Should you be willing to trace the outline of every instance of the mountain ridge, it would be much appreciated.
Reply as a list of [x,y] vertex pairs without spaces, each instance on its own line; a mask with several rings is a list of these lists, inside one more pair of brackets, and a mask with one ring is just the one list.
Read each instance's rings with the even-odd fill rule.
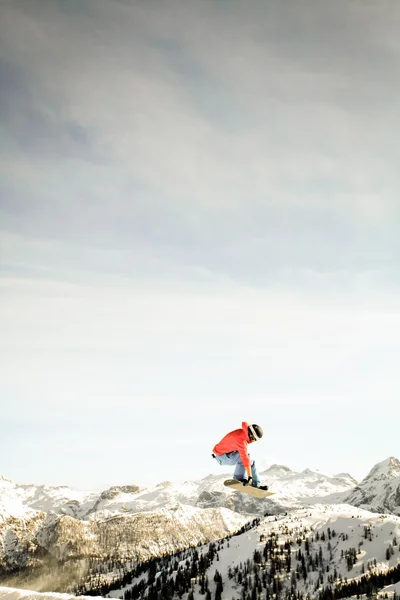
[[17,485],[4,478],[0,478],[0,568],[4,571],[29,568],[40,572],[45,569],[48,584],[52,581],[46,570],[52,560],[77,564],[76,570],[68,574],[72,582],[86,560],[105,560],[107,556],[114,556],[120,560],[134,559],[139,562],[232,535],[254,519],[263,519],[267,515],[277,518],[283,514],[295,514],[297,510],[315,511],[318,506],[330,506],[334,514],[339,506],[353,518],[362,509],[395,514],[399,512],[400,494],[399,461],[392,456],[374,466],[359,484],[349,473],[341,473],[331,477],[310,469],[297,472],[283,465],[274,464],[260,474],[276,494],[262,502],[239,492],[231,492],[222,483],[230,474],[215,475],[211,474],[198,481],[173,482],[167,481],[141,489],[136,484],[113,486],[101,492],[85,492],[73,490],[67,486]]

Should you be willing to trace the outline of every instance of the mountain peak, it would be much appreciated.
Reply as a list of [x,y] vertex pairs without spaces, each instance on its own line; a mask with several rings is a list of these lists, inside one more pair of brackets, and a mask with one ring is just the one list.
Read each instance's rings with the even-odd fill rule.
[[137,494],[141,489],[136,485],[123,485],[121,486],[113,486],[106,490],[101,493],[100,497],[104,500],[112,500],[121,494]]
[[366,480],[375,480],[392,479],[400,477],[400,461],[396,458],[391,456],[384,460],[376,464],[371,470],[365,479]]
[[291,469],[286,466],[277,464],[273,464],[264,472],[268,473],[272,473],[287,474],[292,472]]
[[[164,481],[156,485],[158,486],[155,487],[160,488],[165,488],[170,487],[172,486],[172,482],[167,480]],[[207,477],[214,477],[211,475]]]
[[358,485],[358,480],[356,480],[351,474],[344,472],[340,472],[342,473],[334,474],[334,479],[343,479],[351,481],[355,486]]
[[10,480],[0,475],[0,485],[4,487],[7,487],[14,486],[13,482]]

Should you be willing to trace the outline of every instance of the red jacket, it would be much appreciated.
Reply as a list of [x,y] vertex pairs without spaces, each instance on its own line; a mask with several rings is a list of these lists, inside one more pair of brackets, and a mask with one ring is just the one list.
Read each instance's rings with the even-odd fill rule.
[[246,422],[242,422],[242,428],[233,431],[227,434],[213,449],[213,454],[220,455],[234,451],[238,451],[244,467],[250,467],[250,460],[248,454],[248,444],[250,441],[248,431],[249,424]]

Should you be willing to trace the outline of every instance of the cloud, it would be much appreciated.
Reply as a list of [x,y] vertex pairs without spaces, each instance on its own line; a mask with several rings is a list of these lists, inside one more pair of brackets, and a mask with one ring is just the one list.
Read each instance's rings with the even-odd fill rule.
[[[389,45],[377,46],[361,14],[343,2],[335,8],[300,10],[292,3],[289,10],[254,3],[254,14],[237,3],[233,5],[207,3],[201,8],[190,2],[185,9],[173,3],[169,7],[102,3],[87,3],[87,14],[63,10],[58,3],[35,4],[35,10],[9,8],[10,25],[26,35],[24,49],[18,48],[8,34],[5,45],[11,55],[19,57],[33,45],[35,51],[24,62],[27,71],[35,73],[40,101],[48,105],[51,93],[60,113],[63,133],[69,138],[68,125],[86,139],[96,140],[107,157],[108,181],[115,186],[117,196],[127,198],[127,191],[120,188],[121,177],[148,203],[153,198],[158,208],[168,205],[173,216],[177,217],[176,230],[171,227],[171,236],[187,228],[196,230],[196,217],[201,228],[227,220],[237,222],[251,210],[260,224],[268,223],[269,208],[288,213],[299,204],[307,214],[322,201],[332,206],[332,211],[344,215],[356,207],[357,218],[365,218],[359,199],[366,193],[374,206],[382,184],[394,178],[394,145],[388,135],[391,115],[397,120],[394,98],[384,90],[393,79],[395,49]],[[394,195],[380,195],[380,203],[391,215]],[[125,200],[136,211],[134,199]],[[378,138],[379,152],[371,146]],[[379,66],[379,82],[373,82]]]
[[[6,403],[8,441],[32,434],[23,446],[15,445],[15,465],[28,453],[39,465],[46,454],[46,440],[62,439],[48,459],[48,472],[58,472],[63,443],[90,430],[107,466],[121,464],[121,472],[131,473],[131,458],[120,461],[119,430],[142,442],[143,423],[152,423],[158,444],[165,445],[159,479],[165,479],[165,461],[192,477],[194,458],[245,417],[268,425],[268,444],[279,449],[280,461],[292,466],[301,423],[302,438],[314,441],[303,448],[298,461],[315,460],[315,446],[327,443],[321,422],[346,433],[335,452],[352,452],[360,427],[372,434],[376,425],[365,407],[382,397],[395,415],[397,398],[399,256],[399,138],[398,83],[400,7],[391,2],[284,2],[220,0],[158,2],[89,0],[84,3],[57,0],[4,0],[0,24],[0,195],[1,395]],[[195,437],[192,455],[174,451],[166,442],[175,431]],[[161,451],[146,444],[146,463],[158,468]],[[396,439],[395,419],[390,420],[384,439]],[[44,434],[39,454],[32,453],[32,439]],[[280,447],[284,428],[287,442],[287,457]],[[332,446],[320,454],[329,463]],[[71,478],[78,468],[71,459]]]
[[[5,3],[0,68],[2,83],[2,182],[0,186],[3,233],[9,270],[23,263],[31,270],[37,257],[37,267],[71,271],[80,267],[115,271],[125,275],[186,278],[227,277],[255,285],[270,285],[288,278],[307,286],[307,272],[371,272],[381,269],[394,273],[398,265],[398,152],[393,131],[399,124],[393,80],[399,51],[393,24],[398,16],[397,8],[364,9],[347,2],[332,5],[300,7],[294,3],[280,7],[255,1],[252,11],[239,3],[170,3],[166,5],[89,2],[78,9],[68,9],[61,3],[36,1],[31,4]],[[386,33],[384,40],[376,41],[383,29]]]

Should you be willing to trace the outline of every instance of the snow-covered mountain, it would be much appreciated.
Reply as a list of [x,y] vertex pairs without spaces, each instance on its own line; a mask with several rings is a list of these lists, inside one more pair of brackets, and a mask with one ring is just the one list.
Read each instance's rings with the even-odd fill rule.
[[310,502],[314,503],[316,499],[326,497],[335,494],[340,494],[348,491],[357,485],[357,481],[350,475],[346,473],[339,474],[331,477],[318,472],[307,469],[300,472],[295,472],[286,467],[279,465],[272,465],[269,469],[262,474],[263,479],[267,481],[270,488],[277,491],[277,496],[283,504],[302,505]]
[[268,482],[270,489],[275,491],[272,501],[261,503],[256,499],[233,493],[223,486],[223,481],[232,475],[228,473],[220,475],[210,475],[198,481],[174,482],[165,481],[156,486],[142,489],[135,485],[114,486],[100,493],[84,492],[73,490],[65,486],[17,485],[3,478],[0,482],[0,517],[8,514],[19,515],[28,509],[66,515],[85,520],[95,515],[99,518],[108,518],[113,515],[122,514],[132,514],[163,509],[179,504],[198,508],[223,507],[244,514],[264,514],[265,510],[299,505],[330,494],[347,492],[357,485],[357,481],[347,474],[343,474],[331,477],[307,469],[301,472],[295,472],[284,466],[274,465],[260,475],[262,480]]
[[345,496],[344,500],[351,504],[379,512],[385,513],[386,512],[400,515],[400,461],[396,458],[390,457],[385,460],[375,465],[361,483],[352,490],[351,493]]
[[75,516],[81,516],[85,514],[90,510],[97,500],[98,494],[77,491],[65,486],[23,485],[18,485],[3,477],[0,477],[0,520],[8,515],[16,516],[23,516],[31,509],[46,512],[52,511],[62,514],[69,514]]
[[84,492],[72,489],[66,486],[24,485],[20,485],[16,490],[24,504],[36,510],[40,510],[46,512],[53,511],[62,514],[67,514],[80,518],[90,511],[97,501],[98,494],[89,492]]
[[[298,508],[286,515],[264,518],[252,529],[240,535],[220,543],[214,552],[210,552],[210,547],[197,548],[193,552],[161,561],[152,570],[152,576],[149,569],[132,580],[132,587],[116,588],[109,594],[119,598],[126,591],[126,600],[132,597],[152,598],[153,591],[157,589],[157,578],[162,578],[163,582],[159,587],[161,598],[167,597],[168,590],[175,590],[171,599],[201,600],[205,597],[238,600],[242,598],[280,598],[295,597],[302,600],[308,597],[323,600],[332,596],[323,594],[338,585],[338,597],[353,596],[352,582],[375,591],[381,590],[390,596],[399,591],[400,573],[394,573],[399,563],[400,518],[393,516],[382,516],[347,505],[317,505],[305,509]],[[390,583],[385,586],[385,573]],[[204,596],[204,590],[209,590],[209,596]],[[379,573],[376,581],[373,577]]]
[[[230,474],[210,475],[199,481],[165,482],[141,490],[137,485],[114,486],[100,493],[79,492],[66,487],[19,485],[0,477],[0,573],[29,568],[32,573],[30,580],[33,588],[39,590],[73,591],[75,583],[93,568],[93,561],[105,561],[111,556],[125,565],[172,553],[229,536],[246,526],[256,518],[261,519],[270,514],[272,521],[282,514],[293,515],[314,513],[318,505],[330,506],[331,513],[336,514],[335,504],[343,507],[344,502],[375,511],[397,513],[399,508],[400,461],[391,457],[375,466],[360,484],[346,472],[330,477],[308,469],[298,473],[283,465],[274,465],[260,475],[276,494],[262,501],[224,488],[223,482]],[[340,511],[347,511],[352,519],[363,511],[348,506]],[[2,582],[18,586],[21,578],[5,579],[3,574]],[[62,575],[54,566],[54,560],[62,562]]]
[[[104,560],[112,556],[119,560],[140,562],[148,560],[154,556],[159,556],[224,537],[238,530],[248,522],[249,516],[223,508],[201,509],[176,503],[175,505],[152,512],[148,511],[135,514],[108,514],[104,511],[90,515],[88,519],[80,519],[63,514],[47,513],[28,508],[24,516],[15,517],[7,515],[0,523],[0,571],[11,572],[27,568],[32,570],[31,583],[36,590],[41,585],[45,589],[58,591],[83,574],[88,567],[86,559]],[[71,570],[63,569],[62,574],[58,573],[54,561],[70,561]],[[18,576],[15,583],[20,583]]]
[[371,596],[381,590],[389,596],[400,591],[399,548],[400,518],[393,515],[380,515],[347,505],[317,505],[307,508],[298,508],[285,515],[260,518],[250,528],[238,535],[224,539],[217,543],[201,546],[155,561],[137,570],[116,569],[112,565],[78,591],[97,593],[101,590],[112,597],[130,599],[168,598],[172,600],[200,600],[214,598],[225,600],[248,598],[282,598],[295,597],[299,600],[332,598],[332,591],[336,586],[338,598],[367,593]]

